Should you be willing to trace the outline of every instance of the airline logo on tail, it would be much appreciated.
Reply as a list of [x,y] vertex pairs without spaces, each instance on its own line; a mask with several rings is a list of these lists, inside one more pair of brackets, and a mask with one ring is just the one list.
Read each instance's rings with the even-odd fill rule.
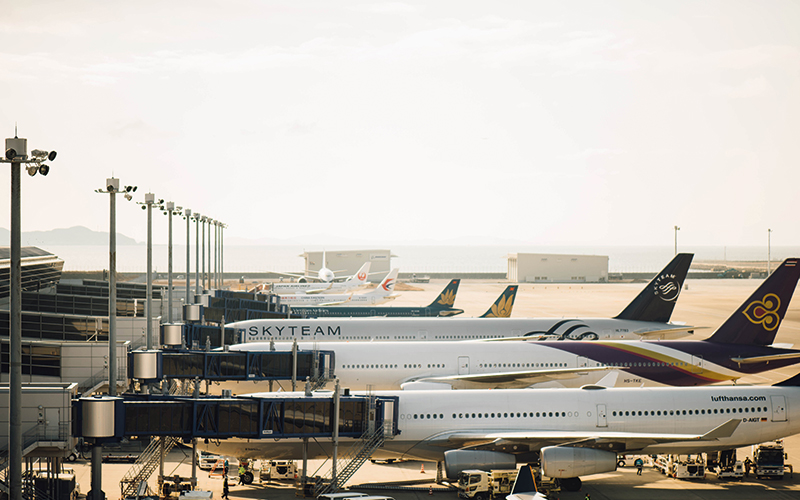
[[389,292],[393,291],[395,283],[395,279],[386,279],[381,285],[383,289],[384,290]]
[[654,284],[654,294],[662,300],[668,302],[676,301],[681,291],[681,283],[677,281],[675,274],[661,274],[656,280]]
[[357,278],[359,281],[363,281],[366,279],[367,275],[365,272],[362,272],[357,274]]
[[755,324],[761,324],[766,330],[771,331],[777,328],[781,320],[780,316],[776,312],[780,306],[780,298],[775,294],[771,293],[766,295],[761,301],[756,300],[747,305],[743,312],[749,321]]
[[491,306],[491,312],[484,317],[510,317],[512,309],[513,303],[513,293],[515,292],[515,288],[511,288],[510,291],[511,293],[500,298],[496,303]]
[[440,295],[440,299],[436,302],[444,306],[448,306],[453,307],[455,298],[455,293],[451,290],[447,290]]

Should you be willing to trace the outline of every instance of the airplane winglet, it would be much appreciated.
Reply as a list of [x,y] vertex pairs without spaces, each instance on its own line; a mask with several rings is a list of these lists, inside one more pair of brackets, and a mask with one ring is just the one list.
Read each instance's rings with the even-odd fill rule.
[[698,440],[716,440],[730,437],[742,422],[738,419],[731,419],[706,433],[698,438]]

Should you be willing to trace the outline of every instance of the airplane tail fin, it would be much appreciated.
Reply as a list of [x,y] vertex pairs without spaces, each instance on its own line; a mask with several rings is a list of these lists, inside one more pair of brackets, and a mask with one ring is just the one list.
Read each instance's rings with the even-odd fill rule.
[[367,281],[369,274],[369,270],[371,266],[371,262],[367,262],[361,266],[361,267],[356,273],[348,278],[347,281],[351,283],[355,282],[361,285],[365,285]]
[[486,318],[490,317],[495,318],[506,317],[510,317],[518,288],[518,285],[509,285],[492,305],[484,314],[479,317]]
[[393,268],[380,283],[372,293],[379,295],[387,295],[391,294],[394,290],[399,270],[398,268]]
[[538,491],[534,477],[533,471],[531,466],[526,464],[520,468],[512,489],[510,495],[525,494],[530,494]]
[[669,321],[689,269],[694,254],[681,253],[676,256],[637,296],[615,319],[622,319],[665,323]]
[[800,274],[800,258],[791,258],[785,260],[739,308],[724,322],[708,340],[710,342],[738,344],[769,345],[773,343],[780,323],[785,314],[795,290]]
[[438,296],[428,307],[435,309],[445,309],[453,307],[460,282],[460,279],[452,279],[450,282],[442,291]]

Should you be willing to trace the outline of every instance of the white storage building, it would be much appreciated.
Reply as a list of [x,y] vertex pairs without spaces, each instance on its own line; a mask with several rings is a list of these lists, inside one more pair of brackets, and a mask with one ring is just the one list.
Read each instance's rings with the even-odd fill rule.
[[566,283],[601,282],[608,282],[608,256],[592,255],[514,253],[508,255],[508,268],[507,279],[512,282],[543,282]]

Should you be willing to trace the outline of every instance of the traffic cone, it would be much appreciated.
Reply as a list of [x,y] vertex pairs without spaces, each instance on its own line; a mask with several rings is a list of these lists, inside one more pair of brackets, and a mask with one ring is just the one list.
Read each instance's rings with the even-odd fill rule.
[[420,473],[425,473],[424,466],[424,464],[425,463],[421,464],[421,468]]
[[432,486],[430,486],[429,489],[429,493],[427,494],[432,495],[433,495]]

